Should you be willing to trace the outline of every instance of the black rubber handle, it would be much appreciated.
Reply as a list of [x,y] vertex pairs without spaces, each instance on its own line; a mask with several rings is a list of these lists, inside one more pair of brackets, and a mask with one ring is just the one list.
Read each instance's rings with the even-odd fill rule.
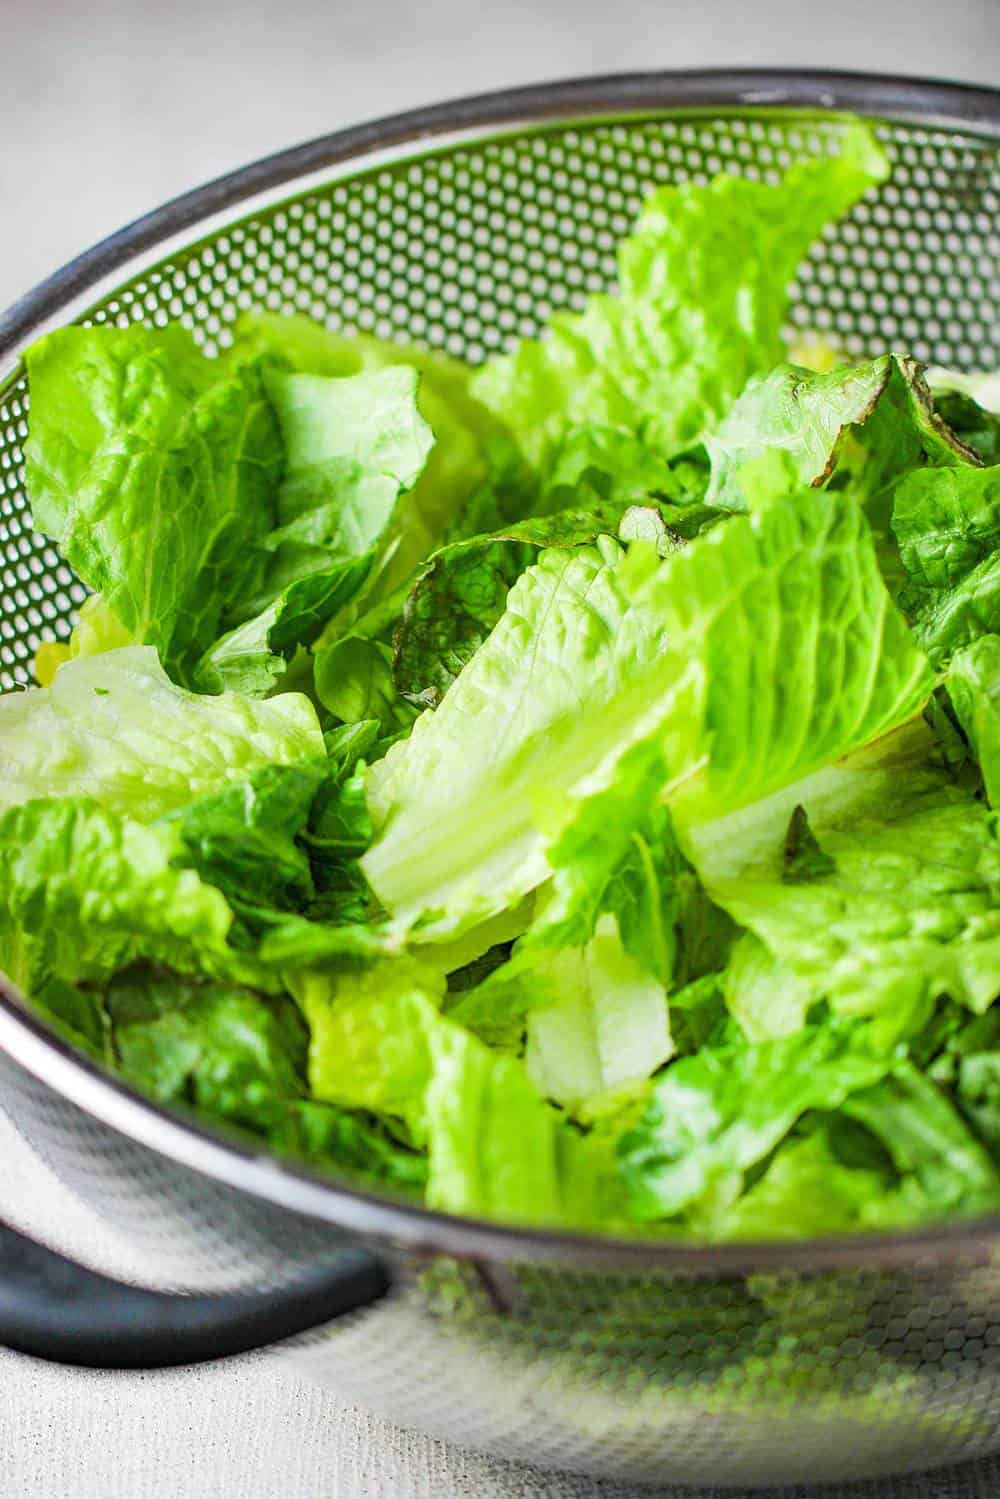
[[52,1362],[102,1369],[152,1369],[207,1362],[256,1349],[297,1335],[376,1302],[391,1287],[388,1271],[374,1255],[360,1248],[345,1248],[332,1264],[318,1267],[285,1286],[262,1292],[177,1295],[122,1284],[60,1255],[0,1221],[0,1345]]

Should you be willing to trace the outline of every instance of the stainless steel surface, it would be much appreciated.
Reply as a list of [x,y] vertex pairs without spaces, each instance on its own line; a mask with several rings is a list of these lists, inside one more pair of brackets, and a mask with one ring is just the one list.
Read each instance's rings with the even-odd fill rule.
[[[275,1278],[330,1246],[333,1225],[394,1245],[402,1281],[397,1297],[300,1352],[315,1374],[402,1422],[511,1457],[636,1480],[750,1483],[880,1472],[958,1460],[1000,1446],[1000,1316],[996,1309],[1000,1238],[991,1225],[866,1244],[691,1251],[518,1233],[387,1206],[245,1152],[131,1097],[43,1034],[8,994],[0,1005],[0,1042],[20,1124],[65,1180],[148,1250],[162,1273],[198,1286]],[[411,337],[478,359],[612,281],[615,244],[649,186],[726,170],[774,176],[790,158],[834,146],[841,118],[812,111],[833,105],[892,119],[878,127],[895,165],[891,181],[824,239],[798,274],[792,327],[830,332],[855,353],[904,346],[920,356],[966,368],[997,363],[995,226],[1000,175],[1000,102],[988,92],[836,75],[725,74],[600,80],[487,98],[336,136],[270,160],[164,209],[70,266],[0,321],[0,376],[35,330],[51,321],[185,321],[212,351],[244,306],[303,311],[340,326]],[[27,393],[15,366],[0,399],[0,502],[4,592],[0,602],[0,685],[23,685],[39,637],[64,637],[82,590],[26,521],[21,468]]]

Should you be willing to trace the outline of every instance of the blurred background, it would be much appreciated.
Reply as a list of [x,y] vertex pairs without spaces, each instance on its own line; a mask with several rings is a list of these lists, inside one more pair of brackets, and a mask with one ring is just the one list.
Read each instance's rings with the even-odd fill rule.
[[507,0],[488,6],[469,0],[291,0],[279,5],[197,0],[0,0],[0,88],[5,124],[0,166],[0,301],[3,306],[75,253],[166,198],[263,154],[350,123],[473,91],[582,73],[702,65],[803,65],[930,74],[994,84],[1000,75],[1000,0],[661,0]]

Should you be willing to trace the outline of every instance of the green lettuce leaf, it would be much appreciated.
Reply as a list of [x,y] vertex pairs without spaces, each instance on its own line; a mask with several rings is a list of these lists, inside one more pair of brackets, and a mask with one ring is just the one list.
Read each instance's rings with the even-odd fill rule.
[[665,987],[624,948],[616,917],[608,912],[598,918],[593,935],[582,947],[557,949],[545,959],[548,980],[559,996],[554,1003],[530,1011],[527,1021],[526,1069],[541,1093],[570,1110],[643,1081],[674,1054]]
[[236,613],[242,622],[215,643],[198,668],[198,684],[206,689],[268,692],[279,678],[293,647],[311,643],[366,582],[401,495],[418,481],[433,442],[431,431],[417,410],[417,371],[397,366],[341,378],[269,370],[264,381],[281,430],[286,458],[284,475],[276,498],[276,527],[259,543],[268,557],[253,594]]
[[906,570],[915,589],[934,590],[952,588],[1000,545],[1000,470],[963,468],[947,472],[932,471],[912,473],[896,493],[892,521]]
[[[720,972],[712,971],[690,981],[670,995],[671,1033],[680,1055],[691,1055],[707,1043],[717,1044],[728,1038],[732,1030],[732,1023],[727,1016]],[[728,947],[728,943],[720,948],[720,957],[724,957]]]
[[690,184],[659,188],[645,203],[634,232],[619,248],[620,296],[595,296],[582,313],[555,314],[543,341],[525,340],[510,357],[491,360],[473,381],[472,392],[504,420],[535,467],[544,468],[571,427],[593,424],[640,435],[651,451],[667,458],[696,443],[712,428],[752,375],[780,361],[788,288],[802,257],[827,223],[842,214],[888,174],[888,165],[869,130],[856,126],[842,133],[840,155],[794,165],[777,187],[723,175],[706,187]]
[[444,993],[443,977],[411,960],[401,957],[392,961],[326,974],[306,973],[290,978],[291,988],[304,1013],[310,1032],[308,1072],[311,1092],[316,1098],[335,1104],[390,1115],[403,1121],[416,1141],[426,1140],[425,1095],[432,1067],[428,1038]]
[[1000,808],[1000,636],[988,633],[954,654],[947,675],[947,689],[959,720],[979,763],[989,803],[995,810]]
[[315,1096],[388,1114],[402,1121],[413,1139],[428,1150],[427,1205],[446,1211],[523,1222],[580,1223],[605,1219],[618,1194],[613,1164],[607,1150],[588,1146],[540,1096],[519,1061],[498,1055],[437,1011],[440,998],[425,968],[404,962],[335,977],[307,976],[293,984],[311,1029],[309,1075]]
[[903,1178],[899,1204],[891,1198],[875,1200],[866,1211],[866,1222],[892,1224],[910,1217],[917,1220],[994,1212],[1000,1207],[1000,1174],[982,1142],[973,1134],[955,1106],[935,1083],[908,1064],[901,1064],[872,1089],[860,1092],[846,1100],[843,1111],[878,1136]]
[[[309,644],[323,629],[328,619],[356,595],[369,575],[372,563],[371,553],[360,557],[317,564],[317,571],[305,571],[282,588],[278,596],[255,615],[222,635],[203,655],[193,677],[199,690],[212,693],[232,691],[255,697],[265,697],[283,682],[290,658],[297,647]],[[303,568],[313,565],[299,558]]]
[[814,976],[804,977],[777,959],[765,944],[751,932],[744,932],[734,946],[720,983],[727,1008],[749,1040],[758,1042],[790,1035],[804,1028],[809,1010],[821,996],[821,990]]
[[545,548],[570,548],[595,541],[599,534],[615,535],[626,504],[606,503],[593,510],[568,510],[526,520],[495,533],[452,543],[430,557],[408,595],[393,641],[392,669],[395,686],[404,698],[420,707],[434,707],[501,618],[511,585]]
[[131,645],[133,641],[129,633],[114,616],[101,594],[90,594],[81,606],[68,642],[42,642],[36,653],[34,665],[35,676],[39,687],[51,687],[60,666],[66,661]]
[[689,826],[762,800],[883,735],[918,711],[934,683],[931,671],[884,588],[866,521],[856,504],[832,494],[820,502],[807,490],[753,517],[735,519],[672,556],[650,581],[639,604],[661,618],[670,656],[677,660],[676,713],[667,723],[667,756],[676,785],[670,796],[675,818]]
[[752,1044],[744,1042],[705,1048],[696,1055],[679,1059],[655,1082],[645,1111],[637,1126],[622,1137],[617,1150],[633,1216],[643,1222],[674,1217],[711,1195],[715,1200],[732,1201],[742,1188],[744,1173],[771,1154],[805,1112],[838,1109],[851,1094],[877,1083],[894,1065],[891,1056],[873,1051],[858,1023],[811,1026],[793,1035]]
[[515,584],[500,622],[432,714],[421,716],[410,735],[369,772],[369,804],[377,837],[362,866],[382,903],[398,917],[449,932],[494,913],[542,882],[549,871],[536,809],[556,762],[566,794],[607,784],[628,744],[656,735],[672,777],[671,802],[687,824],[762,798],[878,737],[916,712],[932,688],[932,673],[885,591],[863,516],[856,505],[835,495],[819,506],[808,493],[751,518],[737,518],[659,564],[645,547],[624,558],[610,540],[566,554],[549,551]]
[[266,382],[284,440],[287,459],[277,505],[278,526],[265,542],[277,573],[301,575],[301,558],[318,548],[319,557],[354,558],[367,554],[381,538],[392,516],[399,493],[412,487],[421,473],[434,439],[416,404],[417,374],[409,368],[397,367],[340,379],[270,371]]
[[231,985],[200,983],[158,970],[131,967],[105,989],[102,1004],[119,1069],[128,1080],[161,1102],[187,1104],[212,1117],[256,1132],[281,1151],[371,1184],[411,1193],[422,1190],[427,1177],[427,1161],[392,1138],[377,1120],[307,1098],[305,1071],[308,1036],[297,1009],[287,997],[271,998]]
[[374,1187],[421,1198],[426,1187],[428,1168],[426,1157],[405,1146],[378,1121],[365,1115],[309,1100],[299,1100],[289,1103],[281,1118],[268,1132],[268,1140],[278,1150]]
[[899,600],[934,665],[942,664],[958,649],[984,634],[995,633],[1000,622],[1000,468],[914,471],[900,484],[894,495],[892,526],[909,582]]
[[728,1239],[785,1239],[864,1231],[871,1227],[870,1214],[877,1205],[891,1202],[899,1223],[919,1221],[919,1214],[902,1211],[897,1174],[881,1159],[846,1160],[836,1145],[842,1130],[838,1116],[826,1116],[835,1120],[835,1125],[819,1125],[780,1144],[763,1175],[734,1202],[704,1214],[704,1224],[714,1237]]
[[[607,786],[566,805],[556,795],[539,823],[546,831],[545,858],[553,875],[537,894],[532,921],[506,962],[496,965],[481,983],[464,991],[449,1013],[492,1043],[517,1044],[528,1012],[557,1005],[571,992],[571,977],[587,971],[587,947],[604,916],[613,921],[624,968],[632,964],[660,995],[679,977],[682,983],[692,976],[701,943],[701,887],[678,849],[667,809],[656,805],[667,775],[661,749],[655,741],[638,743],[622,755]],[[712,945],[724,948],[724,933],[712,930]]]
[[257,313],[244,316],[237,326],[234,353],[241,359],[253,353],[274,355],[300,374],[335,377],[407,367],[418,372],[417,402],[422,419],[433,431],[435,442],[420,476],[395,512],[390,530],[392,558],[379,583],[379,593],[388,594],[442,543],[471,496],[488,481],[491,444],[503,437],[496,419],[470,394],[471,368],[440,353],[360,335],[339,335],[306,318]]
[[229,367],[203,357],[189,334],[180,328],[66,328],[44,337],[27,355],[31,400],[30,434],[26,449],[26,478],[35,526],[55,540],[65,558],[89,587],[100,591],[110,612],[133,641],[155,646],[170,673],[184,677],[216,633],[227,606],[245,592],[255,568],[254,540],[270,528],[272,498],[283,462],[280,434],[263,386],[260,360]]
[[[737,879],[746,872],[780,881],[785,875],[785,850],[791,820],[800,806],[813,833],[821,840],[830,828],[848,829],[854,819],[893,820],[920,809],[960,799],[966,789],[961,782],[965,755],[960,736],[932,696],[923,713],[813,773],[792,782],[759,801],[685,829],[685,849],[701,877],[708,882]],[[941,738],[946,724],[950,733],[945,743]]]
[[937,407],[944,419],[966,445],[971,447],[987,465],[1000,463],[1000,377],[995,373],[964,374],[937,367],[927,370],[927,380],[934,393]]
[[61,666],[52,687],[5,695],[0,701],[0,758],[5,772],[0,790],[0,809],[41,796],[91,797],[108,809],[147,823],[231,782],[245,779],[248,772],[268,764],[294,764],[323,757],[323,742],[313,706],[302,695],[288,694],[258,703],[234,694],[203,698],[172,685],[150,647],[133,646],[71,661]]
[[[748,510],[807,484],[819,487],[827,483],[843,455],[853,495],[869,507],[870,516],[877,524],[886,521],[885,489],[910,469],[976,464],[978,455],[962,443],[937,413],[919,365],[913,360],[887,354],[867,364],[841,366],[818,374],[785,364],[752,379],[706,443],[712,465],[707,503],[735,510]],[[860,451],[844,451],[850,435]]]
[[27,992],[50,978],[68,982],[101,981],[137,959],[151,959],[184,972],[229,978],[272,990],[277,984],[253,959],[228,945],[234,915],[221,892],[203,882],[194,870],[173,867],[178,843],[169,825],[146,827],[83,798],[32,800],[0,816],[0,966]]
[[943,667],[955,652],[986,634],[995,633],[1000,623],[1000,548],[997,548],[953,587],[926,592],[918,588],[904,595],[900,600],[912,621],[914,634],[935,666]]
[[[33,1011],[55,1031],[94,1060],[110,1067],[115,1064],[108,1017],[101,992],[80,987],[65,979],[44,975],[38,963],[21,950],[18,937],[9,931],[0,936],[0,964],[15,976],[20,968],[22,983],[31,980],[30,1000]],[[0,932],[5,923],[0,919]]]
[[600,1136],[580,1136],[539,1095],[518,1059],[497,1055],[468,1033],[444,1020],[431,1031],[433,1067],[426,1100],[430,1169],[427,1190],[428,1207],[501,1221],[576,1227],[600,1223],[608,1230],[622,1219],[624,1206],[612,1152]]
[[203,983],[140,968],[121,973],[105,990],[104,1001],[120,1070],[127,1079],[161,1102],[186,1102],[217,1118],[266,1133],[283,1120],[289,1101],[303,1096],[307,1034],[294,1004],[285,997],[270,998],[228,984]]
[[969,798],[925,807],[889,822],[861,817],[844,830],[830,829],[823,833],[822,850],[834,860],[835,869],[794,885],[746,875],[733,881],[709,881],[710,894],[741,924],[755,933],[778,962],[843,1014],[877,1016],[885,1040],[924,1025],[941,994],[980,1013],[1000,994],[1000,843],[987,809]]
[[711,464],[711,478],[706,501],[711,505],[745,512],[766,496],[796,490],[806,485],[820,486],[830,477],[849,429],[867,422],[884,391],[893,366],[890,355],[860,366],[840,366],[818,374],[787,363],[752,378],[706,442]]
[[[448,938],[517,902],[548,875],[541,836],[533,815],[533,799],[551,787],[550,765],[561,760],[566,791],[627,743],[627,724],[599,711],[615,694],[623,675],[655,664],[662,626],[650,613],[630,607],[637,580],[659,564],[651,550],[626,558],[617,543],[602,537],[595,547],[547,551],[512,587],[503,617],[434,711],[423,714],[410,734],[369,771],[368,798],[377,838],[361,866],[383,904],[406,923],[424,919],[424,927]],[[640,712],[655,709],[660,694],[652,683]]]
[[409,727],[416,715],[416,710],[399,695],[393,669],[393,648],[384,641],[368,638],[353,630],[315,653],[314,669],[317,696],[324,707],[346,724],[366,720],[377,720],[383,733],[391,735]]
[[1000,1008],[995,1007],[972,1020],[958,1012],[963,1023],[954,1026],[954,1015],[947,1020],[954,1027],[928,1068],[928,1075],[936,1082],[947,1087],[964,1117],[989,1149],[995,1161],[1000,1157]]
[[268,766],[250,773],[246,780],[193,802],[167,819],[180,844],[174,861],[196,870],[205,881],[221,890],[234,910],[245,917],[306,907],[315,896],[315,884],[308,854],[298,839],[306,827],[317,792],[326,779],[325,763],[300,766]]
[[566,508],[596,508],[602,505],[655,505],[688,535],[697,534],[690,529],[692,513],[698,512],[700,521],[713,518],[702,513],[710,474],[700,450],[669,461],[650,448],[642,437],[621,429],[592,423],[569,429],[552,456],[551,466],[540,478],[533,508],[540,514]]

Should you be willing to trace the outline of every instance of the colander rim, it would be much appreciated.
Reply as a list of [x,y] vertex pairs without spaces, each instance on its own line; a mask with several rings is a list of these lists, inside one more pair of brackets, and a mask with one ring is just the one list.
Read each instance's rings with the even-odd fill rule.
[[[167,202],[99,242],[44,280],[0,315],[0,391],[24,347],[57,317],[85,311],[82,300],[113,273],[218,215],[336,166],[360,165],[375,153],[481,140],[486,131],[501,133],[600,119],[712,110],[798,112],[814,116],[853,116],[926,125],[1000,141],[1000,89],[927,78],[821,70],[731,68],[627,73],[569,79],[478,94],[352,126],[267,156]],[[157,1103],[75,1049],[41,1021],[14,984],[0,974],[0,1049],[48,1087],[123,1135],[201,1174],[296,1214],[370,1241],[382,1239],[411,1251],[482,1261],[556,1261],[585,1267],[728,1275],[760,1271],[878,1270],[989,1255],[1000,1240],[1000,1215],[920,1229],[814,1239],[717,1244],[628,1238],[508,1225],[445,1213],[359,1188],[300,1165],[198,1116]]]
[[466,96],[353,125],[269,154],[171,199],[97,242],[30,289],[0,314],[0,389],[6,381],[10,361],[56,316],[129,262],[213,217],[325,169],[354,163],[387,149],[421,146],[427,150],[456,132],[473,140],[486,130],[508,131],[603,117],[622,118],[665,112],[727,110],[802,112],[809,115],[853,116],[953,130],[1000,141],[1000,88],[929,77],[799,68],[719,68],[634,72],[569,78]]

